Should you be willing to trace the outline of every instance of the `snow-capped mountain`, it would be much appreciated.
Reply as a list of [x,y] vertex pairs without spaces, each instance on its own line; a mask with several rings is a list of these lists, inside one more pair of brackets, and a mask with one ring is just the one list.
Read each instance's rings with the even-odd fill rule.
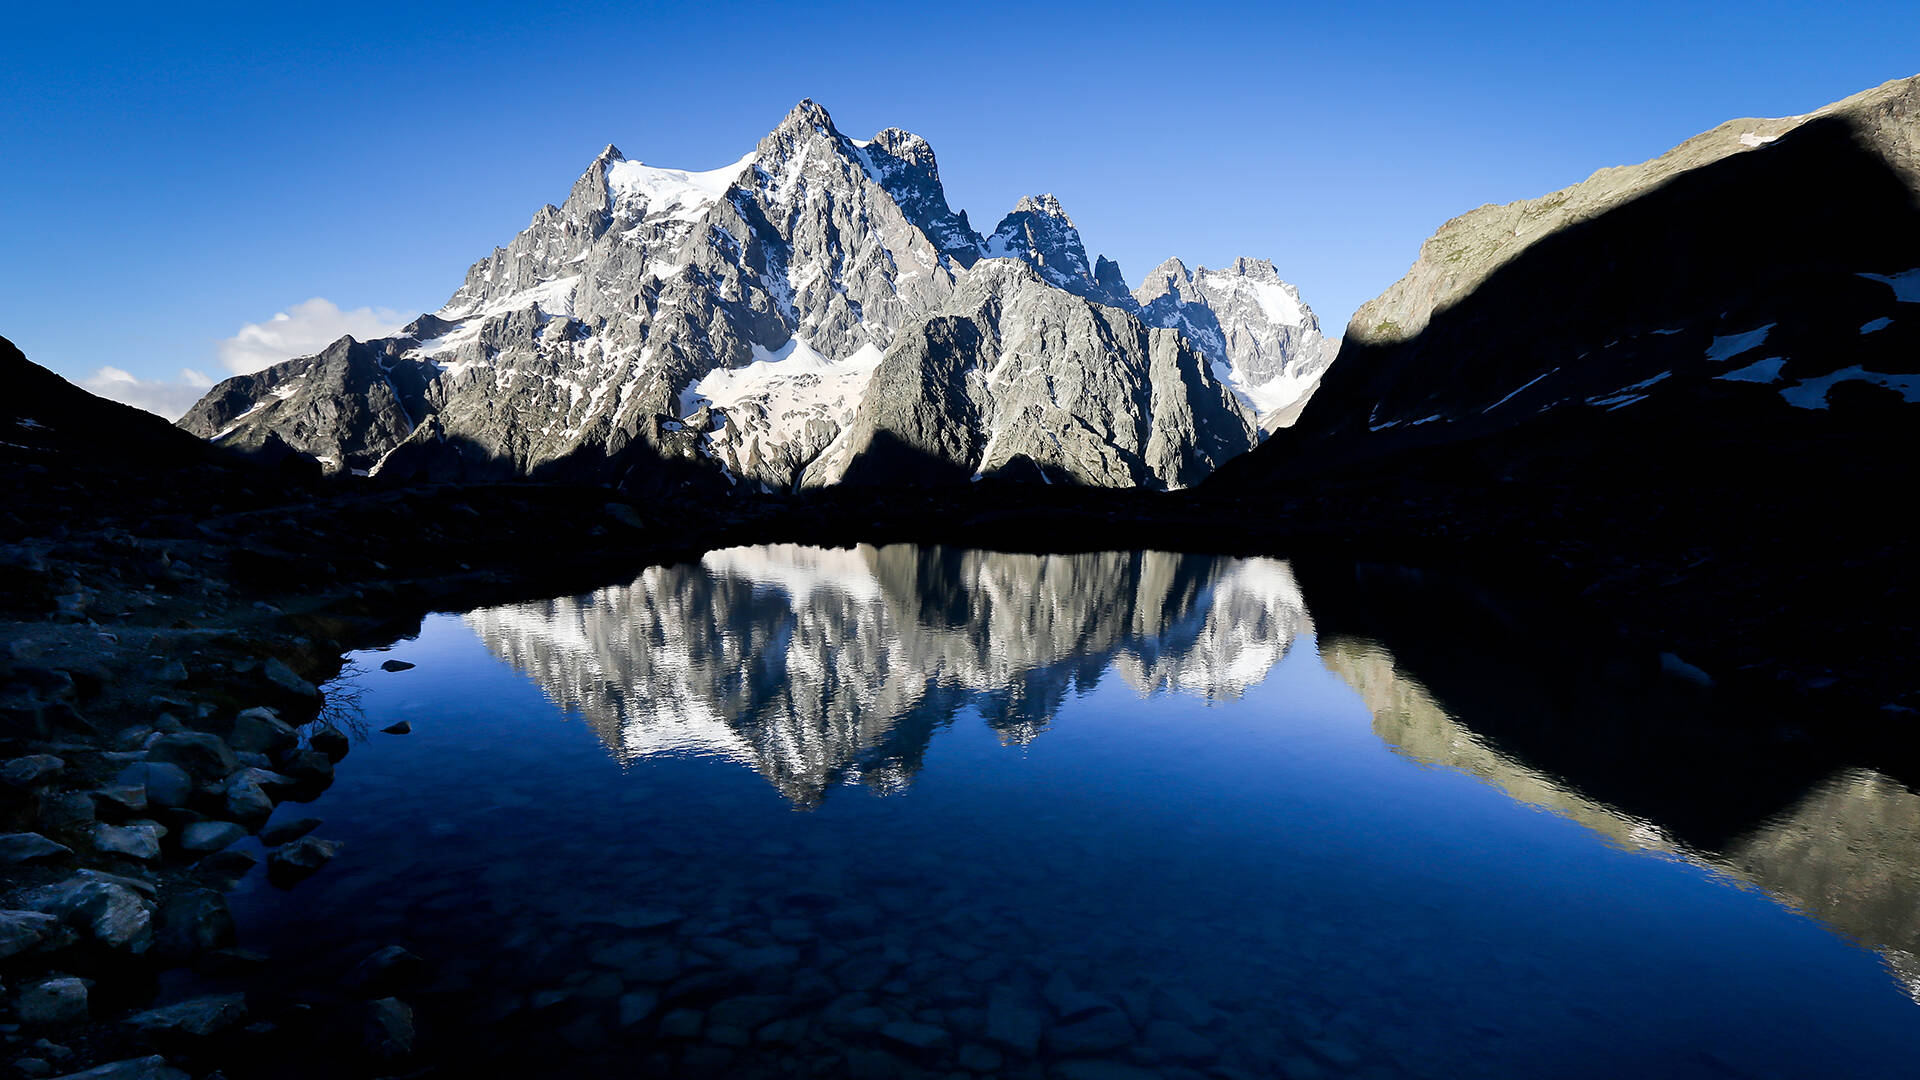
[[[578,475],[624,481],[667,458],[716,467],[733,480],[773,489],[856,480],[900,480],[896,445],[914,446],[955,479],[1015,471],[1086,484],[1184,487],[1257,442],[1263,378],[1292,359],[1301,323],[1275,323],[1258,303],[1216,312],[1208,305],[1231,289],[1195,289],[1192,302],[1143,309],[1110,260],[1089,258],[1077,229],[1052,195],[1026,198],[985,238],[948,205],[931,146],[896,128],[859,141],[841,134],[822,107],[803,101],[745,157],[718,170],[687,171],[649,166],[606,147],[559,206],[544,206],[508,245],[474,264],[447,304],[388,340],[351,342],[217,385],[180,423],[190,432],[242,447],[274,435],[333,469],[410,476]],[[929,403],[940,419],[928,430],[929,413],[871,401],[877,380]],[[1277,361],[1233,351],[1254,340],[1288,355]],[[1216,343],[1193,327],[1235,326]],[[1275,307],[1283,319],[1312,315],[1299,305]],[[1032,318],[1015,326],[1002,316],[1016,307]]]
[[1215,374],[1230,386],[1258,416],[1263,431],[1291,425],[1335,358],[1339,343],[1323,338],[1317,318],[1293,286],[1281,279],[1270,261],[1239,258],[1231,266],[1214,271],[1204,267],[1191,271],[1176,257],[1155,268],[1132,296],[1149,324],[1179,329],[1213,361]]

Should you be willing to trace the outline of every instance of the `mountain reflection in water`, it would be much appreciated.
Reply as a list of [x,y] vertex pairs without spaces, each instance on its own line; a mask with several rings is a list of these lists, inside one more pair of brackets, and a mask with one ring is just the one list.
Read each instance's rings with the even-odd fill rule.
[[[936,732],[971,710],[1010,745],[1038,738],[1069,694],[1089,691],[1111,670],[1143,695],[1167,692],[1236,699],[1316,629],[1293,567],[1283,560],[1136,552],[1034,555],[899,545],[847,549],[771,546],[709,552],[699,563],[650,568],[631,583],[576,597],[474,610],[464,619],[494,654],[534,680],[557,706],[584,719],[622,762],[684,751],[725,757],[754,768],[799,808],[817,807],[836,783],[857,782],[884,794],[910,785]],[[1364,700],[1379,739],[1406,759],[1460,771],[1626,847],[1691,861],[1755,886],[1881,954],[1911,995],[1920,994],[1920,797],[1898,780],[1845,762],[1810,780],[1770,756],[1798,750],[1743,747],[1724,782],[1742,785],[1740,753],[1768,754],[1744,799],[1781,800],[1763,814],[1707,791],[1677,793],[1701,749],[1645,709],[1646,688],[1632,685],[1580,713],[1574,734],[1514,731],[1520,701],[1493,708],[1470,692],[1463,707],[1441,699],[1378,638],[1334,632],[1317,642],[1322,662]],[[1472,677],[1527,686],[1498,636],[1529,637],[1533,628],[1439,619],[1423,632]],[[1346,615],[1355,584],[1335,574],[1335,601]],[[1535,747],[1552,765],[1537,764],[1512,744]],[[1620,792],[1616,803],[1590,791]]]
[[1215,698],[1236,697],[1267,674],[1311,623],[1286,562],[1143,552],[1037,556],[897,545],[843,549],[774,546],[713,551],[696,564],[650,568],[632,583],[583,596],[477,610],[464,618],[494,653],[534,679],[557,705],[584,718],[623,762],[670,751],[705,752],[750,764],[798,806],[816,806],[834,783],[855,779],[883,792],[910,784],[934,731],[972,708],[1010,745],[1039,736],[1068,693],[1092,689],[1109,667],[1143,693],[1169,689]]

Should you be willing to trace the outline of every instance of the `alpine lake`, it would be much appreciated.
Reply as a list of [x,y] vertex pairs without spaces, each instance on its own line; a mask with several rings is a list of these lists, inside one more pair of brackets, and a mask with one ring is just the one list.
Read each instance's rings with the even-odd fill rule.
[[[288,995],[337,982],[371,953],[396,944],[420,959],[393,991],[416,1011],[417,1057],[492,1076],[994,1076],[1097,1080],[1149,1077],[1884,1077],[1920,1071],[1920,799],[1893,767],[1792,724],[1726,713],[1690,666],[1461,583],[1395,567],[1139,552],[1039,556],[899,545],[842,549],[772,546],[723,550],[584,595],[428,617],[417,636],[356,656],[329,696],[350,713],[358,741],[330,790],[274,819],[317,816],[342,853],[319,874],[285,892],[251,876],[231,897],[242,940],[270,956]],[[326,1052],[278,1071],[329,1075]]]

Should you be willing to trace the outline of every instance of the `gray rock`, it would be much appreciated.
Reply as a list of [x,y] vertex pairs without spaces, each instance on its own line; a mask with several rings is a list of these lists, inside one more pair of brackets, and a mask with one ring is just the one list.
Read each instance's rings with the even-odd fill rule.
[[342,979],[342,985],[347,989],[373,996],[384,996],[400,990],[409,989],[418,984],[426,972],[426,963],[421,957],[398,945],[388,945],[366,956]]
[[1038,1054],[1047,1018],[1035,1007],[1027,1003],[1008,990],[996,988],[989,997],[985,1037],[988,1042],[1019,1056],[1032,1057]]
[[183,807],[191,800],[194,790],[194,782],[187,770],[174,763],[161,761],[146,761],[128,766],[116,779],[119,785],[137,785],[143,788],[145,803],[160,807]]
[[[135,766],[140,772],[141,779],[138,783],[126,784],[119,783],[98,789],[91,793],[95,803],[96,814],[104,812],[115,816],[144,813],[148,807],[148,793],[146,785],[147,770],[162,766]],[[191,783],[184,773],[173,766],[163,766],[179,772],[179,781],[190,790]]]
[[189,1074],[169,1065],[163,1057],[155,1055],[147,1057],[123,1060],[61,1077],[56,1080],[191,1080]]
[[179,960],[191,958],[198,954],[229,947],[236,941],[236,926],[225,896],[211,887],[173,891],[160,913],[160,947],[164,956]]
[[312,749],[325,755],[328,760],[336,763],[346,755],[350,746],[350,741],[347,735],[329,723],[320,723],[313,726],[308,736],[308,742]]
[[1044,1044],[1050,1053],[1060,1056],[1088,1055],[1105,1053],[1129,1045],[1136,1038],[1133,1025],[1126,1015],[1117,1008],[1109,1007],[1081,1015],[1078,1019],[1051,1026],[1046,1032]]
[[935,1054],[950,1049],[952,1045],[952,1037],[945,1029],[934,1025],[907,1021],[895,1021],[883,1025],[878,1032],[883,1040],[896,1047],[921,1055]]
[[692,1039],[698,1037],[704,1025],[704,1015],[695,1009],[680,1008],[669,1011],[661,1019],[656,1030],[657,1037],[663,1039]]
[[368,1002],[364,1012],[363,1043],[370,1055],[383,1060],[391,1060],[403,1057],[412,1052],[415,1035],[414,1019],[412,1009],[397,998],[387,997]]
[[226,783],[224,794],[226,813],[236,821],[251,824],[263,822],[272,814],[275,804],[255,775],[259,770],[247,769],[235,773]]
[[89,1016],[88,1001],[89,981],[70,976],[58,976],[29,984],[22,988],[15,1002],[15,1013],[23,1023],[39,1025],[54,1025],[74,1023],[86,1020]]
[[102,945],[135,953],[145,952],[153,938],[153,905],[134,890],[126,886],[104,881],[87,881],[72,891],[62,911],[64,921],[83,930]]
[[44,793],[39,801],[38,826],[44,830],[59,831],[80,829],[93,823],[96,817],[95,801],[89,793],[80,792]]
[[248,1014],[243,994],[225,994],[195,998],[164,1007],[139,1012],[125,1018],[122,1023],[148,1038],[205,1038],[230,1028],[243,1021]]
[[161,855],[160,842],[161,828],[156,824],[149,822],[116,826],[105,824],[96,825],[92,834],[93,845],[100,851],[148,862],[157,860]]
[[[202,781],[222,779],[239,767],[233,750],[217,736],[206,732],[183,732],[160,735],[148,748],[148,762],[174,764],[184,769],[191,777]],[[150,785],[148,798],[155,799]]]
[[238,824],[216,821],[201,821],[186,825],[182,831],[180,845],[185,851],[203,854],[221,850],[242,839],[247,835],[246,829]]
[[20,910],[0,910],[0,959],[4,959],[34,948],[54,935],[60,927],[60,920],[53,915],[43,912]]
[[65,762],[61,758],[46,754],[35,754],[12,759],[0,766],[0,785],[20,789],[32,788],[51,782],[64,770]]
[[320,696],[319,691],[312,683],[304,680],[283,661],[277,658],[268,658],[261,667],[261,675],[268,683],[294,697],[306,699]]
[[269,881],[282,887],[290,887],[315,873],[337,855],[341,844],[308,836],[272,850],[267,857]]
[[1049,1080],[1157,1080],[1162,1074],[1156,1071],[1115,1061],[1096,1059],[1085,1059],[1058,1062],[1048,1072]]
[[957,1059],[961,1067],[973,1072],[992,1074],[999,1072],[1004,1062],[1003,1054],[993,1048],[977,1044],[967,1044],[960,1049]]
[[271,708],[257,707],[242,711],[237,715],[227,741],[238,752],[277,754],[294,746],[298,740],[297,731],[287,724]]
[[658,1006],[660,998],[658,990],[652,987],[640,987],[622,994],[617,1003],[619,1025],[623,1027],[631,1027],[650,1017]]
[[262,829],[259,835],[262,844],[271,847],[287,843],[309,834],[323,823],[322,819],[315,817],[303,817],[287,821],[272,823]]
[[71,856],[73,850],[36,833],[25,832],[21,833],[0,834],[0,865],[22,865],[53,862]]

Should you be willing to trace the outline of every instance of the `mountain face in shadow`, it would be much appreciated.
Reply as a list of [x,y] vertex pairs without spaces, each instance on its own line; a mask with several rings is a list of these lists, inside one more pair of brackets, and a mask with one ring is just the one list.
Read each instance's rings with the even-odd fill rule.
[[[1911,611],[1920,587],[1903,498],[1920,477],[1920,77],[1889,83],[1803,117],[1731,121],[1641,165],[1607,170],[1545,198],[1474,210],[1441,227],[1408,275],[1357,313],[1334,363],[1296,424],[1214,474],[1203,490],[1272,505],[1315,508],[1376,537],[1404,526],[1486,540],[1558,559],[1645,633],[1673,638],[1706,673],[1802,695],[1845,682],[1887,722],[1905,722],[1920,701],[1910,680],[1888,676],[1888,661],[1920,647]],[[1777,660],[1781,634],[1797,634],[1791,664]]]
[[1713,439],[1746,428],[1742,451],[1769,441],[1840,439],[1845,447],[1811,447],[1821,460],[1906,442],[1920,383],[1920,76],[1887,84],[1800,118],[1731,121],[1641,165],[1602,170],[1580,184],[1535,200],[1477,209],[1449,222],[1426,244],[1409,274],[1354,315],[1335,363],[1296,426],[1221,474],[1217,483],[1255,486],[1366,461],[1407,463],[1412,452],[1478,442],[1484,473],[1511,478],[1591,457],[1638,463],[1652,453],[1688,444],[1706,453],[1705,471],[1726,471],[1737,485],[1755,481],[1732,454],[1713,452]]
[[817,805],[835,783],[855,779],[883,791],[910,784],[933,734],[964,709],[975,709],[1006,743],[1024,743],[1042,733],[1068,693],[1091,690],[1110,668],[1143,694],[1169,690],[1212,698],[1236,697],[1261,680],[1311,625],[1286,562],[1143,552],[1037,556],[906,545],[832,550],[778,545],[711,552],[698,563],[649,569],[632,583],[577,597],[477,610],[466,621],[494,653],[534,679],[557,705],[584,718],[622,761],[675,750],[717,754],[753,767],[800,807]]

